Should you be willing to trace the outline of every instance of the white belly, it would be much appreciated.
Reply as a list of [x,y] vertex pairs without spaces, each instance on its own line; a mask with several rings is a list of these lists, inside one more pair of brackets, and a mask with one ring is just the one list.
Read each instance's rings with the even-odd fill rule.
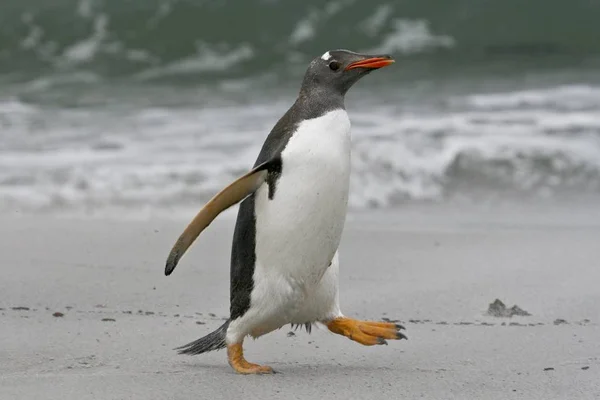
[[[291,138],[282,154],[282,174],[277,182],[274,198],[268,199],[268,188],[266,184],[257,191],[255,199],[256,229],[256,262],[254,276],[254,288],[251,298],[251,309],[261,309],[263,315],[268,317],[254,333],[262,334],[291,322],[308,322],[294,320],[298,318],[309,318],[312,311],[303,306],[304,300],[317,290],[320,281],[327,270],[339,245],[346,217],[349,189],[351,141],[350,132],[350,122],[345,110],[335,110],[321,117],[303,122]],[[315,305],[312,317],[316,320],[325,310],[320,310],[319,305]],[[322,304],[323,308],[331,308],[332,304]]]

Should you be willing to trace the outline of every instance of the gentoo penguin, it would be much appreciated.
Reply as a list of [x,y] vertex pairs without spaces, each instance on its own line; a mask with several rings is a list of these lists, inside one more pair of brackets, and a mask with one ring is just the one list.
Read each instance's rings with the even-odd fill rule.
[[322,323],[331,331],[364,345],[387,344],[386,340],[407,338],[400,331],[403,327],[394,323],[361,321],[344,316],[340,310],[338,290],[338,249],[346,217],[349,189],[351,144],[350,121],[344,106],[344,97],[349,88],[361,78],[376,69],[391,65],[394,61],[389,55],[376,56],[360,54],[344,50],[334,50],[314,59],[306,71],[297,100],[276,124],[268,136],[252,169],[218,193],[203,207],[177,240],[167,259],[165,274],[170,275],[185,252],[201,232],[224,210],[241,201],[233,236],[230,276],[230,317],[221,327],[204,337],[178,348],[182,354],[198,354],[227,347],[228,360],[233,370],[243,374],[273,373],[271,367],[254,364],[244,360],[242,344],[248,335],[256,338],[289,324],[305,326],[308,331],[314,323]]

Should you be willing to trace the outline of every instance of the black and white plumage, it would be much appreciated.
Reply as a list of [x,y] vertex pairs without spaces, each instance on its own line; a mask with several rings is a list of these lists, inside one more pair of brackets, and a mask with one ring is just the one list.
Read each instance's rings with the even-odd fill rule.
[[224,209],[241,200],[233,238],[231,259],[230,318],[222,327],[207,336],[180,348],[182,353],[195,354],[241,343],[247,335],[258,337],[288,324],[310,326],[314,323],[331,321],[342,317],[338,297],[338,249],[346,216],[349,192],[351,141],[349,118],[344,106],[344,97],[349,88],[364,75],[393,62],[389,56],[370,56],[336,49],[314,59],[308,67],[297,100],[270,132],[251,171],[218,194],[200,212],[180,237],[168,259],[165,274],[170,274],[183,254],[202,230]]

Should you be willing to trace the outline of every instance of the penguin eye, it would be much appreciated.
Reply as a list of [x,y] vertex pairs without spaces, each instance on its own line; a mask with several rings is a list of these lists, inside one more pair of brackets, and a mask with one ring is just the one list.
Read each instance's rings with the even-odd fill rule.
[[340,67],[341,66],[339,62],[335,61],[333,61],[329,63],[329,68],[333,71],[337,71]]

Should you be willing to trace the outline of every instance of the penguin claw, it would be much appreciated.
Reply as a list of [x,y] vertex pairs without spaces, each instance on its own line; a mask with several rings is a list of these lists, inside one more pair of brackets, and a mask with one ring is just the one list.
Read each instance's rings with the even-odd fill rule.
[[402,333],[401,332],[397,332],[397,339],[399,340],[403,339],[408,340],[408,337]]
[[395,324],[396,329],[399,330],[404,330],[406,329],[403,325],[399,324]]
[[380,345],[388,345],[387,341],[384,339],[380,337],[378,337],[377,340],[377,344]]

